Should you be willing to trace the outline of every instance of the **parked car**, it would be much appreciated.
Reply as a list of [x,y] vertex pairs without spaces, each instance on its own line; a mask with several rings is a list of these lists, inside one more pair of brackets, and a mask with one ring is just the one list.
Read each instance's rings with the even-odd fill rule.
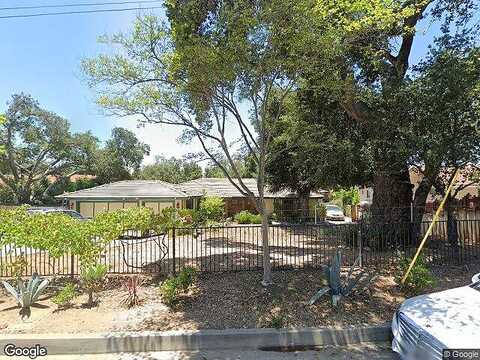
[[83,221],[87,220],[86,218],[76,211],[64,208],[58,207],[31,207],[29,208],[28,208],[27,212],[31,214],[37,214],[58,213],[62,213],[71,217],[75,219]]
[[326,204],[326,220],[337,221],[343,221],[345,220],[345,216],[342,209],[339,206],[331,204]]
[[479,349],[480,323],[480,273],[473,277],[470,285],[431,294],[414,297],[405,301],[394,315],[392,326],[393,338],[392,347],[393,351],[399,354],[402,359],[441,360],[450,356],[444,357],[442,353],[448,349]]

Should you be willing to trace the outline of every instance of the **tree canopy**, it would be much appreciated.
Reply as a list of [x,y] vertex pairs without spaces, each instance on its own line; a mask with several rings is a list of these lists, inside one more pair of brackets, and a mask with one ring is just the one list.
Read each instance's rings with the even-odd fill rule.
[[97,182],[101,184],[122,180],[129,179],[135,176],[140,170],[144,157],[150,153],[150,147],[139,140],[132,131],[122,128],[117,127],[112,129],[110,139],[107,140],[103,149],[98,149],[95,156],[95,162],[93,172],[96,176]]
[[23,94],[13,95],[5,116],[5,121],[0,128],[0,144],[5,147],[5,151],[0,158],[0,178],[5,186],[12,192],[19,203],[30,203],[32,199],[33,188],[47,177],[64,176],[68,177],[89,166],[92,160],[92,156],[90,144],[97,141],[91,134],[71,134],[68,121],[52,112],[42,109],[32,97]]
[[158,155],[155,159],[155,163],[143,166],[136,176],[140,179],[151,180],[159,180],[177,184],[202,177],[202,168],[195,162],[182,159],[178,159],[173,157],[167,158]]
[[20,204],[52,202],[51,196],[63,192],[71,177],[76,174],[86,174],[95,176],[97,183],[127,178],[139,168],[144,155],[148,152],[148,147],[139,141],[132,132],[116,127],[112,132],[112,138],[108,140],[104,148],[100,148],[100,141],[89,132],[81,133],[71,133],[69,121],[54,113],[44,109],[31,96],[23,94],[13,95],[0,127],[0,146],[5,150],[0,155],[0,197],[2,201]]
[[[415,147],[420,141],[413,136],[412,127],[418,127],[417,115],[420,102],[414,103],[418,98],[412,96],[411,82],[421,75],[411,65],[411,55],[413,42],[419,30],[419,21],[441,23],[441,33],[438,41],[448,39],[454,48],[474,47],[478,36],[478,24],[473,17],[479,4],[468,0],[452,2],[440,0],[398,1],[373,1],[356,0],[352,1],[304,1],[311,10],[304,13],[310,30],[304,31],[299,30],[299,34],[308,34],[307,41],[296,40],[293,45],[301,53],[302,75],[298,85],[300,92],[313,92],[311,99],[333,99],[343,113],[351,120],[343,130],[321,118],[318,119],[339,144],[343,132],[355,133],[359,128],[362,143],[355,143],[351,137],[346,140],[354,144],[356,151],[362,153],[366,164],[349,162],[348,166],[361,164],[360,170],[367,169],[366,175],[370,174],[374,190],[373,208],[383,221],[407,219],[409,215],[409,207],[412,197],[412,185],[409,178],[409,167],[418,151]],[[308,105],[294,110],[309,113],[312,109],[326,107],[320,102],[311,101]],[[333,173],[341,174],[346,166],[341,160],[337,165],[325,155],[326,163],[338,168]],[[290,179],[289,166],[277,169],[277,175],[285,169],[283,179]],[[433,136],[423,128],[422,135],[427,138]],[[326,180],[332,171],[321,174]],[[386,213],[391,208],[399,209],[394,213]],[[316,166],[322,173],[323,162]],[[343,178],[338,176],[339,185],[347,185],[342,183]],[[305,63],[304,58],[310,58],[310,63]],[[291,143],[298,139],[292,135]],[[327,137],[325,148],[330,146]],[[434,120],[429,118],[430,124],[435,124]],[[308,138],[305,133],[303,139]]]

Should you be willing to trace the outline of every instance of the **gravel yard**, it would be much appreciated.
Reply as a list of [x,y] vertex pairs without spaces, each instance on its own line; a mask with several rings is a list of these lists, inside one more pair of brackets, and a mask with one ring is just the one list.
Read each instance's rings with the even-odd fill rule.
[[[2,290],[0,298],[0,328],[2,333],[75,333],[156,330],[245,328],[266,327],[346,327],[381,324],[390,320],[397,306],[406,298],[406,294],[396,285],[392,271],[371,269],[379,275],[367,292],[355,294],[345,300],[338,311],[333,309],[327,296],[313,306],[308,305],[309,298],[323,285],[321,270],[302,270],[274,271],[274,285],[265,289],[260,285],[261,271],[199,274],[196,283],[174,308],[170,309],[162,302],[158,292],[158,284],[161,280],[148,278],[140,290],[140,297],[143,301],[142,305],[129,310],[119,305],[127,292],[121,287],[122,281],[120,277],[110,277],[106,289],[98,295],[98,307],[90,308],[83,307],[87,297],[82,295],[77,298],[73,308],[59,311],[49,298],[53,292],[40,299],[37,306],[32,309],[32,317],[25,323],[18,319],[18,309],[12,298]],[[442,267],[433,269],[437,282],[436,286],[425,291],[439,290],[468,284],[472,275],[480,270],[480,264],[468,267]]]

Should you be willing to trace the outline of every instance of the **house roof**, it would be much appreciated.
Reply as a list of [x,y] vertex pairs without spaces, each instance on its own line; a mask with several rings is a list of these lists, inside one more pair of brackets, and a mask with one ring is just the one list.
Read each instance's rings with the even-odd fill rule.
[[163,181],[145,180],[129,180],[125,181],[120,181],[73,192],[67,193],[57,196],[57,198],[84,199],[104,199],[117,198],[121,199],[128,198],[185,198],[189,196],[172,184]]
[[[211,196],[218,196],[224,198],[244,197],[243,196],[240,191],[226,178],[200,178],[179,184],[179,188],[181,189],[190,196],[200,196],[204,194]],[[266,189],[265,194],[265,198],[278,198],[297,197],[296,193],[285,190],[277,192],[273,192]],[[257,181],[253,178],[243,178],[242,181],[248,189],[258,197]],[[321,190],[317,192],[312,192],[310,196],[313,198],[323,198],[327,191]],[[239,181],[235,179],[235,183],[239,184]]]
[[[57,196],[57,198],[78,199],[109,199],[146,198],[150,199],[159,198],[186,198],[194,196],[201,196],[205,194],[211,196],[219,196],[225,198],[243,197],[239,190],[226,178],[200,178],[177,185],[161,181],[149,180],[131,180],[121,181],[63,194]],[[286,190],[277,192],[272,192],[267,189],[265,192],[265,198],[282,198],[297,197],[296,194]],[[258,192],[256,179],[252,178],[245,178],[241,181],[258,197]],[[310,193],[312,198],[322,198],[327,191],[322,190]]]

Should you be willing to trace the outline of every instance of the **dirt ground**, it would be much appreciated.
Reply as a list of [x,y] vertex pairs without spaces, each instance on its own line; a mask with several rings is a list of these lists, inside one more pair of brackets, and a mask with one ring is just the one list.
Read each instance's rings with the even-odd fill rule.
[[[122,278],[109,278],[105,290],[98,294],[98,306],[91,308],[84,307],[86,296],[82,295],[77,298],[73,307],[66,310],[59,310],[50,298],[59,286],[58,282],[53,283],[48,293],[39,300],[30,319],[24,322],[18,319],[18,308],[11,297],[3,290],[0,295],[0,333],[76,333],[157,330],[246,328],[263,327],[345,327],[380,324],[390,320],[395,310],[408,295],[395,283],[393,269],[370,269],[378,276],[368,291],[354,294],[344,300],[340,310],[332,308],[330,298],[326,296],[313,306],[308,304],[309,299],[324,283],[320,269],[275,271],[273,275],[274,285],[265,289],[260,285],[261,271],[248,271],[224,273],[205,273],[199,275],[195,284],[173,309],[162,303],[157,287],[162,279],[145,279],[146,283],[140,289],[141,305],[128,310],[120,304],[126,293],[122,286]],[[445,289],[468,284],[473,274],[480,272],[480,264],[468,266],[432,268],[438,283],[426,292]]]

